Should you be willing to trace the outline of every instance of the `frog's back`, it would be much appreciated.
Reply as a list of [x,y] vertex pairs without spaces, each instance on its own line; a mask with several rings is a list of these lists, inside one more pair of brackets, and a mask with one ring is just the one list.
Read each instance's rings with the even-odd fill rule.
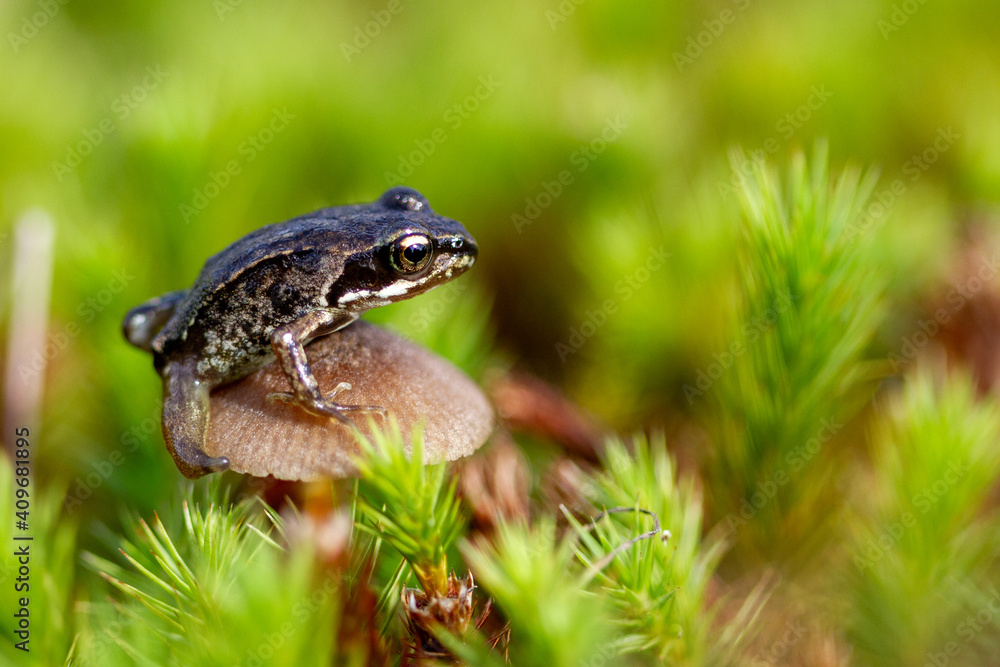
[[[333,281],[342,268],[342,262],[331,249],[340,245],[355,232],[337,215],[347,209],[355,209],[360,207],[338,207],[322,210],[286,221],[265,226],[239,239],[208,259],[186,297],[152,343],[153,353],[166,354],[180,346],[188,339],[190,326],[197,321],[210,327],[218,317],[205,317],[211,311],[229,310],[239,315],[238,290],[245,289],[245,284],[264,274],[287,270],[290,262],[300,263],[309,271],[327,271]],[[244,312],[243,316],[252,316],[253,312]]]
[[207,260],[191,291],[204,287],[209,291],[217,290],[236,281],[243,274],[270,258],[302,252],[315,248],[336,248],[347,238],[359,236],[360,228],[346,214],[364,211],[368,205],[351,205],[323,209],[288,220],[264,226],[237,240]]

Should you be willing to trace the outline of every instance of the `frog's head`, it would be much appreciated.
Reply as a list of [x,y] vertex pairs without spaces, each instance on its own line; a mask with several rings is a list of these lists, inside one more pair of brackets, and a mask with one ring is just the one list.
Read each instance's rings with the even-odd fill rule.
[[337,306],[353,310],[363,310],[412,297],[447,282],[468,270],[475,262],[478,252],[478,245],[461,223],[434,213],[425,197],[413,189],[400,186],[388,190],[372,205],[359,208],[366,220],[364,226],[367,232],[367,248],[347,258],[342,275],[335,286]]

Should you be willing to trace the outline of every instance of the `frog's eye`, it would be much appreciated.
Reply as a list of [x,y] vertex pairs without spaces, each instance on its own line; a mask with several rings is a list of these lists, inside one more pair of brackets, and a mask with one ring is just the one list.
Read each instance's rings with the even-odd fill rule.
[[382,204],[387,208],[394,210],[413,212],[418,212],[426,209],[429,210],[429,205],[425,197],[414,189],[402,186],[388,189],[380,198]]
[[412,274],[423,270],[429,263],[433,252],[431,241],[425,234],[410,234],[395,241],[390,254],[390,259],[393,269],[402,274]]

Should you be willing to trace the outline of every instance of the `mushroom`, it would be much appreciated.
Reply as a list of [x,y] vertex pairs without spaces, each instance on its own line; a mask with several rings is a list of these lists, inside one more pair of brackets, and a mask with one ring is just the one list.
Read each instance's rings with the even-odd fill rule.
[[[398,422],[408,454],[411,447],[409,435],[422,420],[425,463],[448,461],[468,456],[483,444],[493,429],[493,411],[486,396],[470,378],[447,361],[413,343],[361,320],[333,335],[318,338],[306,348],[312,370],[321,388],[329,392],[340,382],[348,382],[352,388],[338,395],[338,401],[349,404],[382,406]],[[349,477],[357,474],[352,459],[361,452],[352,428],[329,418],[315,416],[293,404],[266,400],[270,392],[288,392],[288,380],[274,361],[250,375],[211,393],[211,417],[205,451],[212,457],[227,456],[234,471],[261,477],[269,475],[286,480],[308,480]],[[381,415],[352,412],[348,415],[366,437],[371,438],[371,424],[387,424]]]

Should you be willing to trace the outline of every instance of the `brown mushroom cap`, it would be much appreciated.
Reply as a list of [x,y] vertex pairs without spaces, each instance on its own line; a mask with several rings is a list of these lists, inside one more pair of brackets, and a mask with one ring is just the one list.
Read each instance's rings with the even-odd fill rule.
[[[493,429],[493,411],[485,395],[471,379],[447,361],[413,343],[361,320],[339,332],[316,340],[306,348],[308,360],[322,391],[328,393],[340,382],[349,382],[353,388],[338,394],[335,400],[342,404],[383,406],[398,422],[409,453],[412,428],[422,420],[426,464],[466,457],[483,444]],[[289,382],[275,362],[243,379],[215,390],[211,397],[211,416],[205,452],[214,457],[228,456],[231,470],[256,476],[272,475],[278,479],[299,480],[348,477],[357,474],[351,458],[360,452],[352,429],[334,420],[311,415],[296,405],[265,399],[270,392],[290,392]],[[346,413],[367,437],[371,438],[368,413]],[[386,424],[385,418],[372,414],[377,427]]]

